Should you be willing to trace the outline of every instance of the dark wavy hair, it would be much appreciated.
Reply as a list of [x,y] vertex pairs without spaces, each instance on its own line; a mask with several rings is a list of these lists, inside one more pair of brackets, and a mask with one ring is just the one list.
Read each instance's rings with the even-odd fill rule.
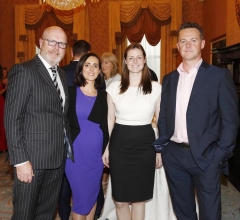
[[[84,78],[82,70],[83,70],[83,67],[88,58],[92,56],[97,58],[98,60],[99,69],[101,70],[101,66],[101,62],[99,57],[94,53],[88,53],[84,55],[83,55],[78,62],[77,69],[75,73],[75,76],[74,81],[75,85],[80,86],[78,87],[82,86],[84,87],[87,83],[86,79]],[[94,85],[96,89],[98,89],[102,88],[104,82],[104,78],[102,72],[103,71],[101,71],[95,80],[95,81]]]
[[[141,80],[139,84],[139,88],[142,87],[143,94],[150,94],[152,91],[151,77],[149,73],[148,67],[145,61],[144,66],[142,72],[142,76]],[[129,70],[127,67],[127,66],[123,60],[122,72],[120,88],[120,94],[124,93],[128,88],[130,84],[129,75]],[[124,60],[126,60],[129,51],[136,48],[142,51],[144,59],[146,59],[146,54],[144,49],[141,44],[137,43],[132,43],[125,49],[124,56]]]
[[202,40],[204,37],[203,29],[202,28],[199,24],[192,22],[184,22],[186,23],[182,23],[179,28],[177,32],[177,36],[179,37],[179,34],[181,30],[189,28],[194,28],[198,29],[198,30],[200,34],[200,39]]

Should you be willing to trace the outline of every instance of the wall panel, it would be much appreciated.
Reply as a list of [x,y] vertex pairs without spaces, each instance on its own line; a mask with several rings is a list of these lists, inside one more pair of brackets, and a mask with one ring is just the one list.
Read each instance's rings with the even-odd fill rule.
[[[225,34],[226,34],[226,29],[227,9],[227,1],[229,1],[230,0],[221,0],[221,4],[219,0],[204,0],[206,1],[202,2],[203,6],[203,28],[206,42],[205,47],[202,53],[204,59],[208,62],[210,62],[211,48],[211,41]],[[230,12],[234,15],[236,13]],[[232,0],[230,1],[235,1],[236,0]]]
[[[226,28],[226,33],[227,37],[226,42],[227,46],[229,46],[240,42],[240,25],[238,24],[236,16],[235,3],[236,0],[227,0],[227,11]],[[240,5],[240,2],[239,3]]]
[[14,5],[17,4],[26,4],[37,3],[40,1],[38,0],[0,0],[0,8],[1,12],[0,15],[0,46],[1,50],[0,51],[0,64],[1,64],[9,69],[14,63],[15,43],[14,44],[15,39],[14,32]]

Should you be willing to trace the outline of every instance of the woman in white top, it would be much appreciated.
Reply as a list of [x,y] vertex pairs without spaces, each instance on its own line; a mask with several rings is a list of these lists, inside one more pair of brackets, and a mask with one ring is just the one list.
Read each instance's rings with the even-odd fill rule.
[[[116,209],[118,220],[143,220],[145,213],[145,201],[153,198],[153,192],[155,168],[162,166],[160,154],[156,154],[152,146],[152,142],[156,139],[151,123],[154,113],[157,120],[160,106],[161,85],[157,82],[152,82],[146,62],[146,54],[143,48],[140,44],[131,44],[125,49],[124,58],[123,71],[121,81],[112,82],[107,88],[108,114],[108,121],[110,140],[109,146],[107,147],[103,156],[103,162],[105,166],[110,167],[110,171],[112,188],[112,196],[115,201]],[[130,202],[132,205],[131,211],[129,207]]]
[[117,73],[118,71],[118,61],[116,56],[112,53],[108,52],[109,53],[104,53],[102,56],[102,71],[104,75],[106,86],[107,88],[112,82],[116,81],[120,81],[121,79],[121,75]]

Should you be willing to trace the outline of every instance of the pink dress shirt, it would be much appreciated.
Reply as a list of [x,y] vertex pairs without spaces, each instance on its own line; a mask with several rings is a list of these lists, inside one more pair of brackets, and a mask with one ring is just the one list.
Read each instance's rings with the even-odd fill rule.
[[192,89],[197,73],[202,62],[201,58],[189,71],[189,73],[185,72],[183,67],[183,63],[181,63],[177,69],[179,73],[179,79],[177,88],[176,101],[175,123],[175,127],[173,136],[171,137],[171,141],[173,141],[179,143],[189,143],[188,138],[186,122],[186,114],[188,106],[188,104]]

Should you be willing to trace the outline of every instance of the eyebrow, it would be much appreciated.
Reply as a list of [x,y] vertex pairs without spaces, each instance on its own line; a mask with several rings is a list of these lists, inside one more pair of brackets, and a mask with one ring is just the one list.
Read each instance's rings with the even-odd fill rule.
[[[143,55],[137,55],[136,57],[143,57]],[[127,56],[130,57],[134,57],[136,56]]]
[[[83,64],[92,64],[90,62],[86,62]],[[100,64],[98,63],[92,63],[98,65]]]
[[[188,39],[188,38],[182,38],[178,40],[185,40]],[[189,38],[189,39],[199,39],[195,37]],[[199,38],[200,39],[200,38]]]

